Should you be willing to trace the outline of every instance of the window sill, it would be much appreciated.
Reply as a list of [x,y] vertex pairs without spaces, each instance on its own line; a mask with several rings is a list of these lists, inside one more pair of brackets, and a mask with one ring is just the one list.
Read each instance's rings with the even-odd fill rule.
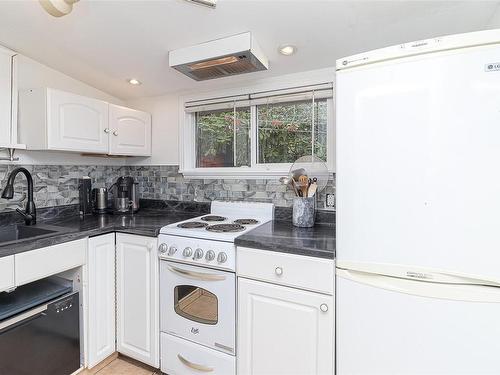
[[188,169],[178,171],[185,177],[195,179],[248,179],[277,179],[284,176],[288,176],[290,168],[289,166],[284,168],[274,169],[248,168],[210,168]]

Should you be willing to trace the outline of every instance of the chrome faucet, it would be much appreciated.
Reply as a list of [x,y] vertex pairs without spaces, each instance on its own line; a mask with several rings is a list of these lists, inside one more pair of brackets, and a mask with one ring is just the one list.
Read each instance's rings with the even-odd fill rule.
[[22,215],[25,221],[26,225],[32,225],[36,224],[36,209],[35,204],[33,198],[33,180],[31,174],[26,168],[20,167],[15,169],[9,174],[6,186],[5,187],[2,192],[1,197],[5,199],[12,199],[14,195],[14,181],[16,177],[19,172],[23,173],[26,177],[28,186],[28,200],[26,204],[26,207],[24,212],[19,209],[16,209],[17,212]]

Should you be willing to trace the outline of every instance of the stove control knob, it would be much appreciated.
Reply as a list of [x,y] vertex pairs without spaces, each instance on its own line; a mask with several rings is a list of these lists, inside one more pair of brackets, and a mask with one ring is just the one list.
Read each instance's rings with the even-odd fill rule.
[[178,249],[174,246],[170,246],[168,253],[169,256],[173,256],[177,251]]
[[168,249],[168,248],[167,244],[163,243],[161,243],[158,248],[158,251],[162,254],[166,253]]
[[227,254],[223,252],[220,252],[217,257],[217,262],[220,263],[225,263],[227,260]]
[[203,258],[204,253],[202,249],[201,248],[197,248],[194,253],[194,258],[195,260]]
[[212,250],[208,250],[205,257],[207,261],[213,261],[215,258],[215,252]]
[[191,248],[190,247],[186,247],[183,251],[183,256],[186,257],[186,258],[191,256],[192,254],[193,253]]

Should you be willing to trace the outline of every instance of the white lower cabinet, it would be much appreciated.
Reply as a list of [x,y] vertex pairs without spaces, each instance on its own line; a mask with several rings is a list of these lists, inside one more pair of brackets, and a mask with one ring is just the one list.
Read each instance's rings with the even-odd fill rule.
[[14,256],[13,255],[0,258],[0,292],[2,292],[11,289],[15,286],[14,271]]
[[90,238],[88,250],[88,327],[87,331],[88,343],[88,367],[91,368],[103,360],[116,351],[115,312],[115,234],[112,233]]
[[20,286],[49,276],[81,266],[86,263],[87,239],[80,239],[46,247],[20,253],[14,255],[15,261],[14,263],[15,285]]
[[169,375],[194,375],[202,373],[209,373],[215,375],[234,375],[236,371],[235,357],[183,339],[165,333],[161,333],[161,354],[162,360],[161,371]]
[[238,359],[238,375],[304,375],[325,374],[332,375],[334,371],[334,296],[318,293],[242,278],[238,278],[238,343],[237,347]]
[[156,251],[157,239],[149,237],[116,233],[116,287],[117,351],[123,354],[154,367],[159,367],[159,264]]

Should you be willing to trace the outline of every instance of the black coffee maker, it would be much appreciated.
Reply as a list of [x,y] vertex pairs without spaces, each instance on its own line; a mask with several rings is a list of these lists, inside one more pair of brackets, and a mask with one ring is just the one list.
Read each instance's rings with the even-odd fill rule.
[[138,183],[130,176],[120,176],[117,180],[112,186],[113,190],[113,194],[114,212],[119,213],[136,213],[139,209],[139,201],[137,191],[137,187]]

